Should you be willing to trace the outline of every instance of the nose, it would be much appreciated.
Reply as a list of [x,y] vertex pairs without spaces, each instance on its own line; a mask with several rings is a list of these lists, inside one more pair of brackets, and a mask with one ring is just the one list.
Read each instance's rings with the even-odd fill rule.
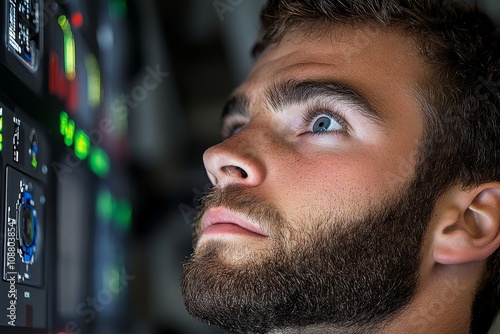
[[258,152],[255,145],[245,140],[246,139],[238,134],[208,149],[204,154],[203,159],[208,176],[213,185],[223,187],[232,184],[237,184],[242,186],[253,187],[259,185],[264,180],[266,171],[263,163],[259,158]]

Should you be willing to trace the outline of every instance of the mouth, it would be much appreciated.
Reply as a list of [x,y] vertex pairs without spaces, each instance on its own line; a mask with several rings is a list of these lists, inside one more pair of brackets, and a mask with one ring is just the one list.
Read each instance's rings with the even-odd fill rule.
[[222,207],[218,207],[207,210],[202,220],[202,231],[201,235],[240,235],[258,237],[268,237],[267,233],[261,229],[261,227],[247,219],[246,219],[235,213]]

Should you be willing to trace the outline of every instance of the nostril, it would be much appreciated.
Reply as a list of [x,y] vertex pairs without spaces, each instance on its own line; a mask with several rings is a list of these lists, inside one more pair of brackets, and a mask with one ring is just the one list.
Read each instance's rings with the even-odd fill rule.
[[240,173],[242,178],[247,178],[248,176],[247,172],[241,168],[240,167],[236,167],[236,168]]
[[224,172],[229,176],[234,177],[240,177],[244,179],[246,179],[248,176],[247,172],[243,169],[239,167],[235,166],[226,166],[224,167],[223,168]]

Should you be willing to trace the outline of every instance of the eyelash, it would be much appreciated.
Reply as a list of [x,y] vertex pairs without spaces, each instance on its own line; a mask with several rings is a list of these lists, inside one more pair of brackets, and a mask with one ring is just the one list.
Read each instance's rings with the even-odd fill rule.
[[[346,121],[338,113],[330,111],[328,108],[315,106],[306,110],[302,117],[305,127],[309,128],[312,122],[314,122],[318,116],[324,115],[328,116],[332,118],[341,125],[342,129],[340,130],[334,130],[326,132],[331,134],[339,134],[344,133],[348,130],[348,125]],[[308,131],[304,134],[313,135],[324,135],[325,132],[316,132]]]
[[[341,125],[342,129],[340,130],[334,130],[326,132],[331,134],[339,134],[344,133],[348,130],[348,125],[346,121],[338,113],[330,111],[329,108],[320,106],[315,106],[307,109],[302,116],[302,120],[305,128],[308,128],[315,119],[319,116],[324,115],[328,116],[332,118]],[[230,119],[222,124],[221,129],[222,138],[226,139],[236,134],[238,129],[244,127],[247,122],[236,117]],[[325,132],[316,132],[308,131],[304,134],[313,135],[324,135]]]

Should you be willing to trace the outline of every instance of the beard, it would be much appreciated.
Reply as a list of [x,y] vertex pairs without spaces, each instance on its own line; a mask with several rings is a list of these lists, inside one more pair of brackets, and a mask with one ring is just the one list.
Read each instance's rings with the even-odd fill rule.
[[[208,208],[222,206],[250,217],[272,232],[268,238],[269,244],[267,248],[249,256],[243,261],[224,261],[224,255],[231,252],[232,245],[226,241],[210,240],[200,243],[184,268],[182,280],[182,291],[186,307],[190,314],[208,323],[231,331],[245,333],[263,333],[296,329],[302,334],[310,330],[314,333],[331,332],[334,327],[342,333],[359,333],[372,332],[403,310],[415,294],[419,277],[420,253],[427,225],[433,211],[433,194],[425,187],[413,182],[407,187],[393,196],[381,201],[382,205],[359,210],[349,215],[339,209],[310,207],[311,211],[305,219],[309,228],[305,231],[292,230],[281,212],[260,197],[250,194],[248,190],[234,185],[221,189],[216,189],[205,198],[196,220],[195,245],[200,234],[201,218]],[[325,332],[320,328],[331,328]]]

